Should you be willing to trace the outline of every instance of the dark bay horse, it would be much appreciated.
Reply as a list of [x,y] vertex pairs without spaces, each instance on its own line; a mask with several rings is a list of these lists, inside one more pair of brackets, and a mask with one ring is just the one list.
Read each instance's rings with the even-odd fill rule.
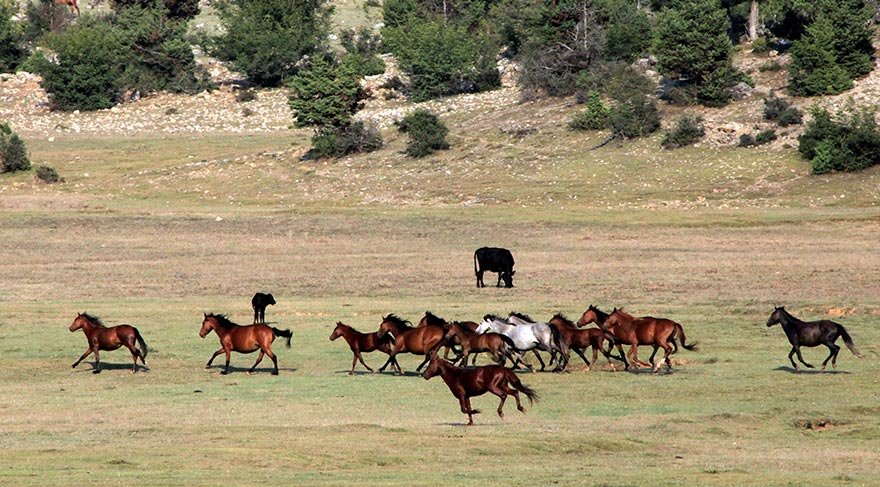
[[[354,355],[351,370],[348,375],[353,375],[357,360],[370,372],[375,372],[364,361],[360,353],[372,352],[378,350],[390,356],[394,340],[391,336],[387,335],[382,338],[378,338],[378,332],[366,333],[359,332],[350,326],[337,321],[336,326],[329,339],[333,341],[340,337],[344,338]],[[395,365],[399,368],[395,358],[393,359]]]
[[[425,314],[418,323],[417,327],[434,326],[446,327],[449,323],[444,319],[435,315],[429,311],[426,311]],[[444,354],[444,358],[448,359],[450,350],[458,353],[454,348],[454,346],[461,346],[456,335],[450,340],[446,340],[447,345]],[[479,324],[472,321],[465,321],[461,322],[455,322],[466,331],[475,332]]]
[[[611,336],[599,328],[579,328],[571,321],[560,313],[556,313],[550,320],[548,324],[555,327],[570,349],[579,355],[585,363],[588,371],[590,369],[591,361],[587,360],[583,353],[587,348],[592,347],[592,363],[596,362],[600,350],[614,370],[614,365],[611,360],[613,358],[626,364],[626,362],[621,356],[615,356],[610,353],[615,343],[613,336]],[[609,343],[607,349],[603,346],[605,342]]]
[[830,320],[822,320],[807,322],[800,320],[789,313],[782,307],[775,307],[766,324],[768,328],[777,323],[781,325],[792,347],[788,357],[795,370],[799,372],[799,368],[791,356],[797,353],[798,360],[810,369],[815,367],[804,361],[800,350],[800,346],[813,347],[824,345],[829,348],[830,354],[822,363],[822,371],[826,366],[828,361],[832,360],[832,366],[836,369],[836,362],[840,347],[834,344],[838,337],[842,337],[846,346],[856,357],[863,358],[856,348],[850,336],[843,326]]
[[539,396],[536,392],[523,384],[513,371],[499,365],[489,365],[472,368],[460,368],[443,359],[439,358],[435,353],[423,375],[426,380],[438,375],[442,377],[452,393],[459,400],[462,413],[468,414],[468,426],[473,425],[473,415],[481,412],[471,407],[470,398],[490,392],[501,399],[497,410],[499,417],[503,418],[503,406],[508,395],[514,395],[519,412],[525,412],[519,397],[519,392],[525,393],[531,404],[538,400]]
[[675,338],[680,338],[682,347],[688,350],[697,351],[697,343],[687,344],[685,334],[681,325],[669,319],[646,316],[637,318],[616,308],[615,308],[600,327],[613,335],[619,347],[621,343],[631,345],[630,350],[627,354],[633,364],[652,367],[655,372],[659,370],[661,361],[655,365],[638,359],[637,350],[639,345],[648,345],[663,348],[665,353],[664,358],[667,368],[671,369],[671,362],[669,357],[673,352],[673,346]]
[[520,362],[519,353],[511,339],[503,335],[495,333],[476,334],[465,329],[458,322],[452,322],[445,326],[444,340],[449,341],[455,337],[462,348],[461,366],[466,366],[470,355],[474,354],[474,364],[479,353],[488,352],[496,362],[503,366],[506,360],[510,360],[514,367]]
[[225,375],[229,373],[230,356],[232,351],[245,354],[260,350],[259,355],[254,365],[248,370],[248,374],[252,373],[263,358],[264,354],[269,356],[275,366],[271,375],[278,375],[278,367],[276,355],[271,351],[271,345],[277,335],[286,338],[286,346],[290,349],[292,334],[290,330],[282,330],[262,324],[257,324],[241,326],[232,322],[225,316],[221,314],[206,313],[198,336],[203,338],[213,330],[218,336],[221,346],[212,356],[204,368],[209,368],[216,357],[222,353],[226,356],[225,369],[220,373]]
[[93,373],[100,373],[99,350],[112,351],[117,349],[124,345],[129,349],[133,359],[132,373],[137,372],[137,363],[138,357],[146,368],[145,358],[147,354],[147,345],[136,328],[126,324],[110,327],[106,327],[99,318],[90,315],[86,313],[79,313],[68,329],[72,332],[82,329],[87,339],[89,349],[77,360],[72,364],[72,368],[76,367],[90,354],[95,353],[95,363]]
[[393,336],[394,342],[388,361],[378,370],[382,372],[392,362],[396,366],[398,373],[403,373],[395,359],[396,354],[403,352],[426,356],[425,360],[417,367],[416,372],[427,364],[430,359],[429,352],[441,346],[444,333],[442,326],[428,325],[423,327],[413,328],[410,322],[398,317],[393,314],[389,314],[383,318],[376,336],[382,338],[389,333]]

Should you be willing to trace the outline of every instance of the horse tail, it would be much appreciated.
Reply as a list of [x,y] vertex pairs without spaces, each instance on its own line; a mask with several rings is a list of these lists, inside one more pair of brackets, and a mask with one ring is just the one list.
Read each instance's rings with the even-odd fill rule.
[[570,354],[569,348],[558,329],[554,326],[548,324],[548,328],[549,327],[553,336],[554,344],[555,348],[565,357],[568,358]]
[[148,349],[146,343],[137,329],[133,327],[135,335],[137,342],[142,354],[142,358],[144,361],[147,355]]
[[278,336],[286,338],[286,347],[291,348],[292,333],[289,329],[283,330],[273,327],[271,327],[274,336]]
[[845,344],[850,351],[855,355],[860,358],[864,357],[858,350],[855,346],[849,334],[842,325],[838,324],[838,330]]
[[685,333],[682,326],[678,323],[674,323],[675,325],[675,329],[674,336],[680,338],[682,347],[690,351],[698,351],[698,347],[697,342],[693,342],[690,344],[686,344],[686,338]]
[[530,405],[538,401],[540,397],[537,392],[523,384],[522,383],[517,375],[511,370],[507,369],[506,373],[508,382],[513,386],[513,388],[525,394],[529,401]]

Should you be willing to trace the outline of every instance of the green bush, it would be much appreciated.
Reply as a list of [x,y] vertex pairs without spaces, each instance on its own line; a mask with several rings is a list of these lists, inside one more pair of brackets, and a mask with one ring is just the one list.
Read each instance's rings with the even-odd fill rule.
[[372,76],[384,73],[386,68],[384,61],[378,55],[382,50],[381,37],[374,33],[369,28],[363,27],[358,30],[348,29],[340,32],[340,41],[346,53],[342,60],[342,64],[348,69],[359,76],[357,77]]
[[758,67],[759,72],[778,71],[783,69],[781,64],[776,60],[767,60]]
[[815,174],[833,171],[858,171],[880,163],[880,130],[875,119],[876,112],[872,109],[864,108],[859,110],[847,109],[833,117],[827,110],[817,109],[813,114],[813,118],[799,138],[799,152],[810,161]]
[[742,134],[739,139],[738,147],[752,147],[756,145],[755,137],[751,134]]
[[448,129],[435,114],[423,109],[417,109],[396,123],[400,132],[407,134],[410,138],[405,152],[412,157],[420,158],[429,155],[438,150],[445,150],[450,147],[446,139]]
[[770,51],[770,44],[765,37],[759,37],[753,41],[751,45],[753,53],[759,54],[766,53]]
[[605,55],[608,59],[632,62],[640,55],[646,52],[650,47],[652,36],[652,27],[650,19],[645,10],[638,8],[636,3],[626,0],[608,1],[609,13],[609,19],[605,29]]
[[795,42],[791,50],[791,62],[789,68],[789,91],[793,94],[801,96],[809,96],[838,94],[852,87],[852,82],[846,70],[838,64],[838,60],[834,45],[834,31],[831,23],[826,17],[820,17],[809,26],[806,33],[802,38]]
[[231,63],[234,69],[245,73],[252,82],[259,86],[277,86],[297,72],[297,64],[306,56],[322,50],[329,31],[329,19],[332,9],[328,7],[326,0],[223,0],[214,4],[225,32],[210,43],[209,50],[220,59]]
[[777,120],[777,124],[782,127],[787,127],[791,125],[798,125],[802,123],[802,112],[795,107],[790,107],[784,111],[780,114]]
[[585,109],[580,112],[570,121],[569,126],[570,130],[599,130],[608,128],[610,111],[602,101],[598,92],[592,91],[588,96]]
[[40,165],[35,167],[35,174],[38,179],[49,184],[60,182],[64,181],[57,172],[54,168],[44,165]]
[[23,60],[25,56],[25,52],[23,46],[23,36],[20,23],[12,20],[12,16],[16,14],[18,10],[18,4],[13,0],[0,0],[0,72],[14,72],[16,68]]
[[698,103],[698,91],[699,87],[695,84],[691,83],[685,83],[673,86],[665,90],[661,97],[665,101],[674,106],[691,106]]
[[73,17],[66,5],[60,4],[53,0],[36,0],[25,3],[25,21],[23,24],[25,38],[28,43],[36,44],[41,37],[48,33],[58,32],[71,24]]
[[359,109],[362,99],[362,90],[355,74],[337,64],[331,59],[320,56],[313,59],[308,66],[300,70],[288,83],[290,90],[288,101],[294,112],[297,126],[343,127],[349,125],[350,118]]
[[14,132],[8,124],[4,122],[0,126],[0,173],[9,172],[24,171],[30,169],[31,165],[24,141]]
[[768,129],[760,132],[755,136],[755,141],[756,145],[761,145],[772,141],[777,139],[777,132],[773,129]]
[[702,117],[686,114],[681,116],[677,121],[675,127],[665,135],[661,143],[662,147],[666,149],[674,149],[694,144],[704,137],[705,130],[702,124]]
[[770,95],[764,98],[764,104],[763,115],[765,120],[777,120],[783,112],[789,109],[791,105],[786,99],[777,97],[775,93],[771,93]]
[[646,96],[636,96],[629,99],[618,101],[611,109],[609,121],[613,137],[618,138],[632,138],[644,136],[654,132],[660,128],[660,116],[656,101]]
[[200,12],[199,0],[110,0],[111,8],[118,12],[126,8],[133,7],[144,9],[152,9],[158,6],[165,10],[165,17],[172,19],[190,20],[196,17]]
[[374,128],[366,127],[362,121],[355,121],[346,125],[334,127],[328,126],[322,127],[316,131],[312,138],[312,148],[309,155],[314,158],[324,158],[328,157],[339,158],[349,154],[371,152],[379,149],[384,145],[381,136]]

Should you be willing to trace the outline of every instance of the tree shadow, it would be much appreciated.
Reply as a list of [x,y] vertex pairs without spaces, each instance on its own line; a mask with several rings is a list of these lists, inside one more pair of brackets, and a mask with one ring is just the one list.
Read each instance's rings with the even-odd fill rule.
[[800,369],[800,371],[788,366],[780,366],[771,370],[782,372],[787,372],[791,374],[810,375],[827,374],[831,375],[842,374],[851,374],[851,372],[831,369],[831,370],[812,369],[804,368]]

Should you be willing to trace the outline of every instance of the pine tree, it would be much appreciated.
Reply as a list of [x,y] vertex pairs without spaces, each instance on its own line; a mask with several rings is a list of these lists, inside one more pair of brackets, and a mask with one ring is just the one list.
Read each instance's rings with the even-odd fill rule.
[[832,24],[826,16],[820,16],[809,26],[805,35],[794,44],[791,50],[792,61],[789,70],[789,89],[793,95],[810,96],[830,94],[837,94],[852,87],[852,83],[846,70],[838,64],[837,56],[834,47],[834,30]]

